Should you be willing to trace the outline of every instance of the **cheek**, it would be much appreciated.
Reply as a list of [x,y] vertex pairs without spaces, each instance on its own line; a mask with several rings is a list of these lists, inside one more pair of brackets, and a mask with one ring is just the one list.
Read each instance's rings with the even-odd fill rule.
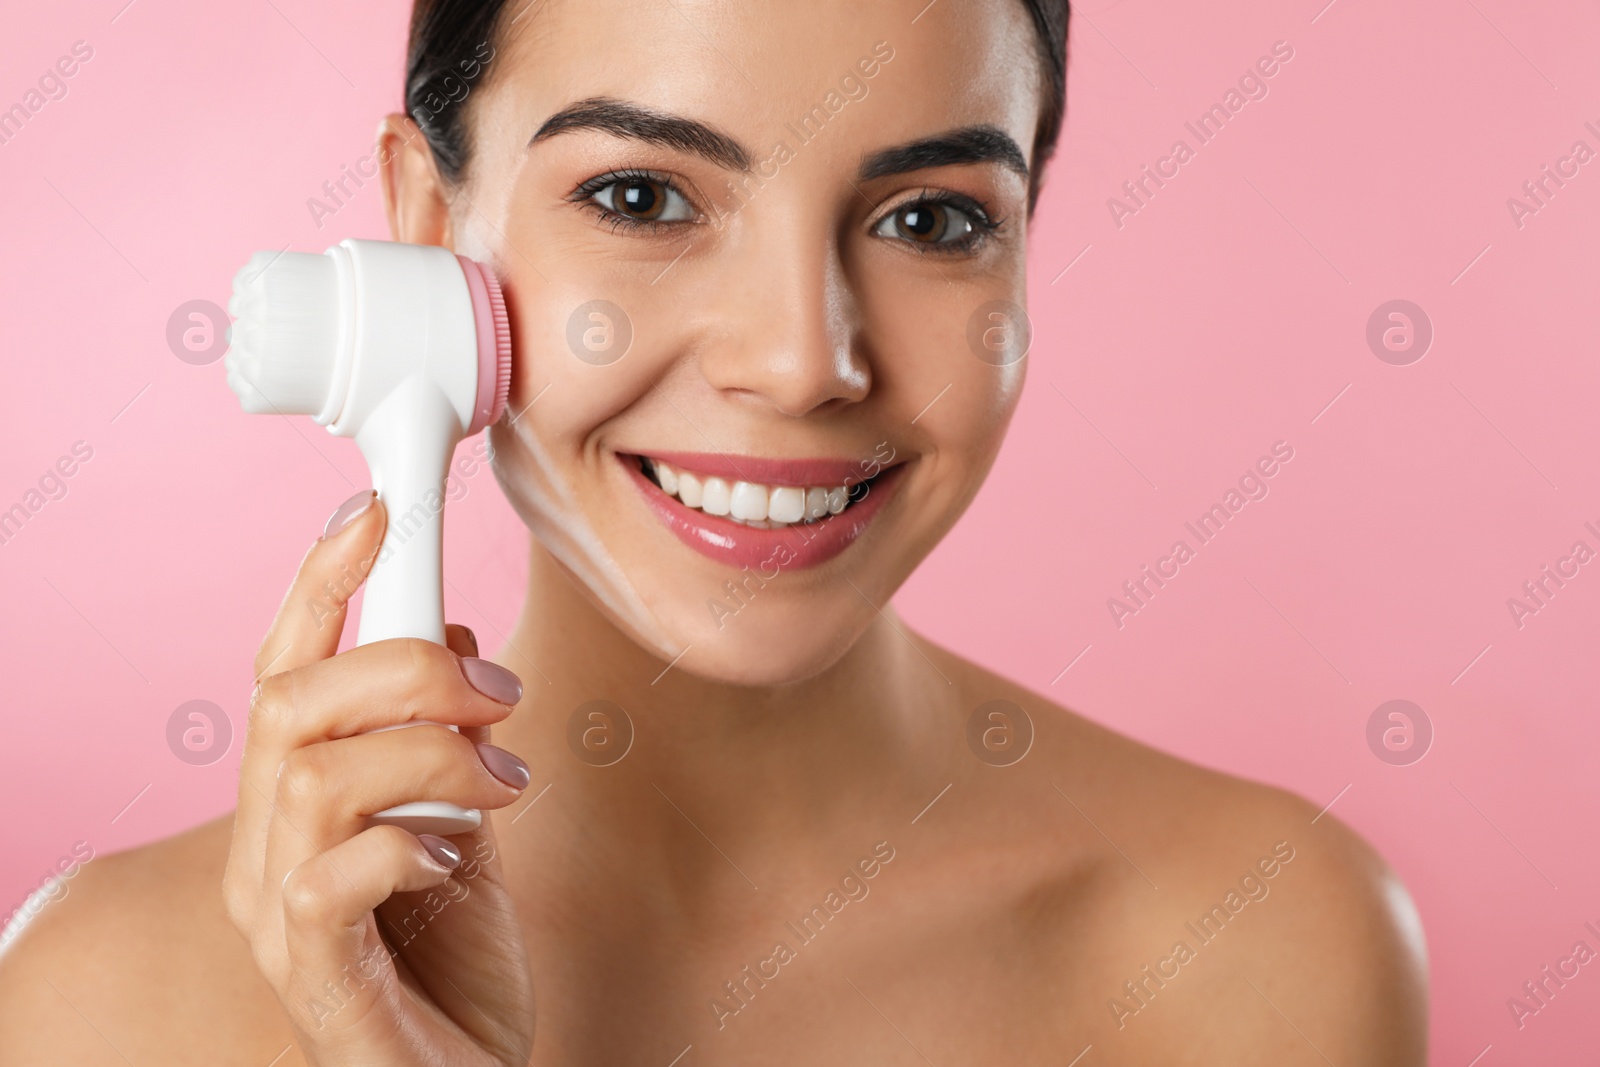
[[892,439],[902,434],[925,445],[943,465],[972,464],[984,471],[997,451],[1021,393],[1028,363],[1023,342],[1030,330],[1024,313],[1011,297],[1020,295],[1001,283],[981,286],[959,286],[956,293],[920,289],[914,299],[887,291],[865,307],[873,352],[874,388],[889,405],[884,433]]
[[502,279],[513,330],[514,367],[509,408],[513,415],[525,410],[537,412],[541,435],[555,452],[580,453],[590,431],[634,404],[658,382],[672,362],[678,343],[673,332],[670,293],[647,287],[643,291],[577,263],[551,270],[548,264],[541,275],[525,263]]
[[538,406],[514,424],[504,419],[489,430],[494,453],[493,470],[500,487],[519,517],[550,555],[571,573],[603,611],[641,645],[670,660],[681,647],[663,627],[600,535],[609,518],[604,493],[597,485],[596,470],[570,460],[576,436],[564,437],[561,417],[548,419]]
[[670,660],[681,650],[681,642],[668,633],[616,553],[628,543],[608,544],[625,504],[617,498],[618,473],[600,450],[598,430],[645,398],[671,366],[682,339],[670,332],[673,316],[664,292],[634,293],[580,261],[559,267],[545,262],[542,273],[526,262],[509,263],[501,278],[513,330],[513,383],[506,418],[490,430],[496,479],[518,515],[544,548],[579,580],[602,609],[641,644]]
[[635,334],[634,317],[584,274],[582,262],[558,271],[549,261],[536,266],[513,255],[508,263],[503,257],[501,278],[513,334],[513,378],[506,418],[490,429],[495,478],[523,522],[552,556],[573,573],[607,611],[642,643],[661,652],[671,644],[611,556],[601,534],[606,522],[605,497],[595,491],[599,470],[594,430],[628,407],[650,386],[652,372]]

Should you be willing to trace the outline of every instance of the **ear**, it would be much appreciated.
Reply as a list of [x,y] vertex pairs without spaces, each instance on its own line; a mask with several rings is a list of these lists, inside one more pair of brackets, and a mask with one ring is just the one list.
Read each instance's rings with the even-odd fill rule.
[[454,238],[446,184],[439,172],[432,151],[420,128],[410,116],[394,112],[383,119],[378,130],[378,159],[381,171],[383,198],[391,235],[394,241],[442,246],[454,250]]

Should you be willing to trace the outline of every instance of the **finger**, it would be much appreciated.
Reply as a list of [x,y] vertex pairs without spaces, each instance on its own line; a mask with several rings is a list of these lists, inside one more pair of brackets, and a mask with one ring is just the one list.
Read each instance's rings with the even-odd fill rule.
[[[257,653],[253,669],[257,684],[251,695],[250,724],[244,743],[244,761],[249,764],[256,741],[254,727],[263,692],[262,681],[336,654],[350,596],[365,577],[382,542],[387,514],[370,491],[352,496],[336,509],[325,525],[323,535],[309,548]],[[224,884],[228,913],[245,932],[258,893],[271,791],[252,778],[241,773],[231,846]]]
[[[446,624],[447,646],[454,652],[463,657],[479,657],[479,646],[475,634],[470,628],[460,624]],[[460,733],[474,743],[488,742],[490,738],[490,728],[486,726],[460,727]]]
[[446,645],[453,652],[462,657],[477,657],[479,653],[479,647],[475,634],[469,627],[460,624],[446,623]]
[[311,743],[421,721],[477,726],[503,721],[522,698],[522,683],[516,674],[494,663],[475,657],[461,657],[439,644],[416,638],[395,638],[353,648],[332,658],[263,679],[253,713],[243,767],[261,763],[269,779],[276,776],[277,765],[292,750]]
[[[506,750],[487,745],[480,747],[442,726],[426,725],[341,739],[297,749],[284,761],[274,798],[275,809],[268,835],[262,894],[281,884],[284,875],[314,855],[327,851],[362,832],[368,816],[410,801],[445,801],[470,809],[497,809],[510,805],[523,793],[531,778],[526,764]],[[260,906],[270,910],[273,904],[264,898]]]
[[254,674],[257,679],[326,658],[336,653],[350,598],[366,578],[382,542],[386,521],[385,510],[371,490],[351,496],[330,517],[321,536],[308,550],[256,655]]
[[[300,1028],[335,1043],[357,1023],[376,1013],[397,1012],[403,1002],[388,950],[378,933],[372,910],[395,892],[420,891],[445,884],[462,858],[459,847],[440,837],[420,838],[394,826],[377,826],[308,859],[289,872],[282,883],[282,943],[286,956],[277,976],[282,999]],[[369,1021],[362,1030],[373,1032]]]
[[251,897],[262,885],[262,857],[271,819],[279,769],[292,751],[317,742],[415,721],[438,721],[460,726],[481,726],[504,719],[521,696],[521,680],[505,669],[481,659],[459,657],[442,646],[419,639],[392,639],[354,648],[332,658],[269,676],[259,684],[252,706],[248,736],[240,768],[239,802],[233,832],[237,863],[231,857],[227,883],[231,915],[253,914]]

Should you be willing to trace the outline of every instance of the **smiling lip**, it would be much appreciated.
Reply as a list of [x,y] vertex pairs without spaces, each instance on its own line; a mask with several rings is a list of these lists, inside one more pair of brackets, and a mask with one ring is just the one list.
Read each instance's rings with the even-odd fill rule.
[[[906,464],[883,469],[869,484],[866,496],[839,513],[809,524],[796,524],[778,529],[758,529],[687,506],[665,493],[641,471],[638,457],[619,454],[618,458],[654,514],[686,545],[712,560],[734,568],[747,568],[770,577],[773,571],[801,569],[819,565],[839,555],[863,533],[897,487]],[[851,485],[864,480],[859,462],[844,460],[778,460],[713,454],[651,453],[651,457],[699,474],[780,485]]]

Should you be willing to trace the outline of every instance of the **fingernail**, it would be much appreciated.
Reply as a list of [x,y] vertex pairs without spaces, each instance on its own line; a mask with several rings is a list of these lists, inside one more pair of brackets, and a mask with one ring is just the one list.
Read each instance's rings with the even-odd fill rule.
[[508,751],[486,743],[480,743],[475,746],[485,767],[499,780],[519,790],[527,788],[531,780],[531,773],[526,763]]
[[433,859],[444,866],[453,869],[460,864],[462,857],[460,850],[451,842],[442,837],[429,834],[419,834],[418,838]]
[[337,508],[327,521],[322,536],[326,539],[337,534],[370,508],[376,497],[375,491],[367,490],[355,494]]
[[479,645],[475,634],[470,628],[463,625],[462,628],[471,645],[473,657],[476,657],[479,651]]
[[523,691],[522,683],[515,673],[487,660],[475,657],[463,657],[461,661],[463,673],[470,684],[482,694],[498,702],[513,706],[518,703]]

